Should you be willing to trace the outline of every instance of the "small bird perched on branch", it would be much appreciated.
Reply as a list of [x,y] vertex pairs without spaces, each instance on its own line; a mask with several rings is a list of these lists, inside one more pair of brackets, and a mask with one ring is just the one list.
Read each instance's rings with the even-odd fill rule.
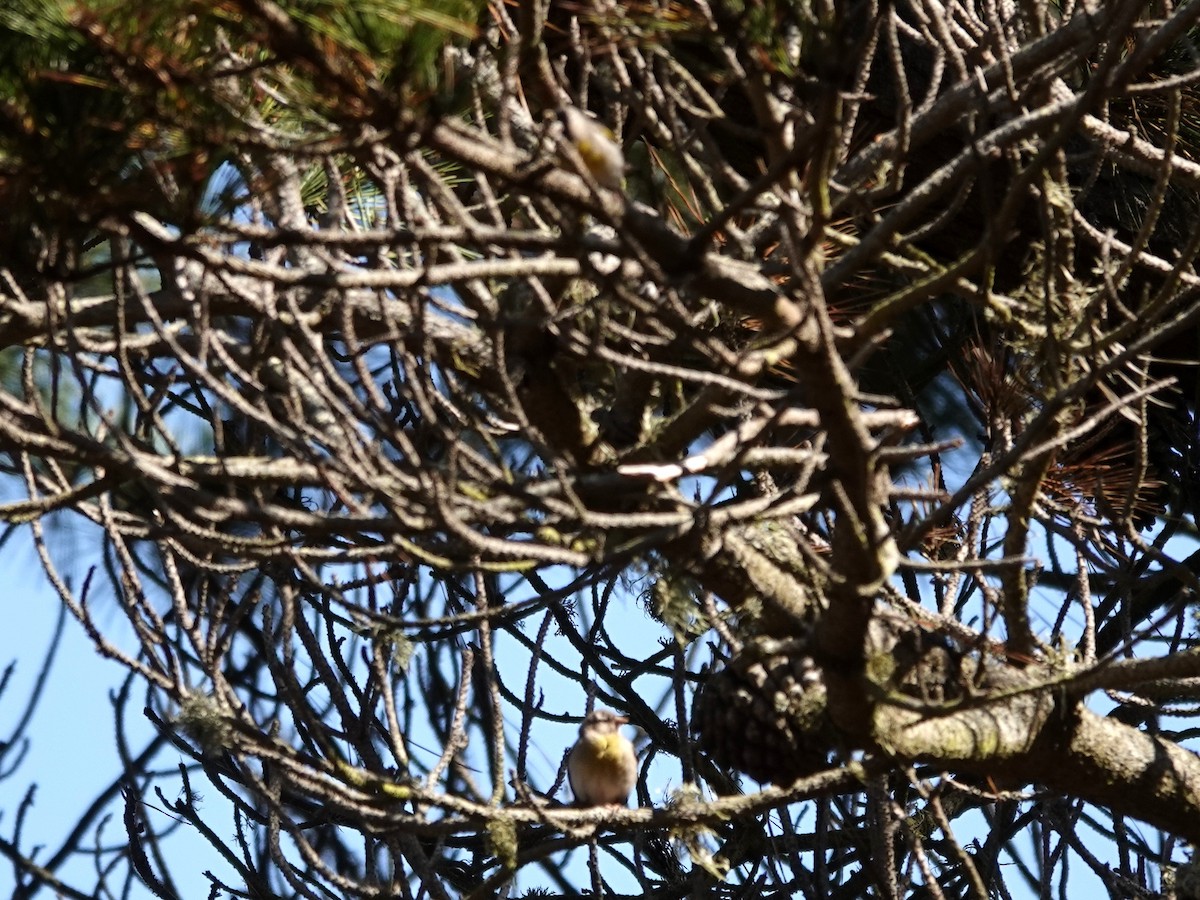
[[572,106],[564,106],[559,114],[567,138],[598,185],[616,191],[622,190],[626,165],[623,152],[611,130],[584,112]]
[[577,806],[627,805],[629,795],[636,781],[638,761],[632,742],[620,733],[620,726],[628,722],[627,718],[608,710],[595,710],[586,716],[579,730],[579,738],[570,751],[567,764],[568,777]]

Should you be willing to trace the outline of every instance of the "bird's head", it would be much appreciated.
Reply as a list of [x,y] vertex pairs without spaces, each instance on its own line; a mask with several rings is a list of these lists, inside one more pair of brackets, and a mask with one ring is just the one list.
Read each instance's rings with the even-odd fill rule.
[[601,737],[613,734],[619,730],[620,726],[628,723],[628,718],[609,710],[594,710],[586,716],[580,727],[580,735],[585,737],[592,736]]

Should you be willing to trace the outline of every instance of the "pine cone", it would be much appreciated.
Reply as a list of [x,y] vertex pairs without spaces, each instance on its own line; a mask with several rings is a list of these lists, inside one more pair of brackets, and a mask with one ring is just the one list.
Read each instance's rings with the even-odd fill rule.
[[804,641],[758,638],[746,644],[722,669],[711,677],[700,692],[693,713],[693,727],[699,746],[721,765],[746,773],[758,781],[785,784],[828,767],[828,754],[834,747],[833,732],[827,721],[826,694],[818,666],[806,651]]

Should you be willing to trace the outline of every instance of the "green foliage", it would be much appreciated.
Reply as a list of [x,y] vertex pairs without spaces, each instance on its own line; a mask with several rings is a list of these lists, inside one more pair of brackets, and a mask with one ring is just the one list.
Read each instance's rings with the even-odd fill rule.
[[483,6],[470,0],[441,0],[415,3],[382,0],[300,0],[285,7],[298,22],[345,48],[384,63],[413,44],[438,50],[447,33],[469,38],[475,35],[473,20]]
[[[379,117],[392,120],[416,98],[434,96],[441,74],[438,64],[448,40],[470,38],[483,5],[473,0],[415,4],[361,0],[304,0],[282,6],[300,27],[292,31],[257,15],[253,4],[168,0],[160,3],[93,0],[82,4],[17,0],[0,11],[0,197],[32,197],[37,202],[19,204],[22,216],[0,227],[0,251],[18,270],[46,268],[23,244],[31,231],[60,236],[60,269],[77,262],[88,231],[108,214],[139,207],[182,229],[192,230],[212,215],[209,183],[226,162],[256,154],[264,121],[301,144],[334,133],[333,120]],[[227,76],[230,65],[257,64],[259,89],[234,93]]]

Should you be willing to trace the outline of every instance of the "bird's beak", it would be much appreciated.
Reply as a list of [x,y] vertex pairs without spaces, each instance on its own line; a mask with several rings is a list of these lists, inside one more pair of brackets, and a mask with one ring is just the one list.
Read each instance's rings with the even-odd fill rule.
[[614,717],[613,721],[620,725],[628,724],[629,718],[626,716],[619,715]]

